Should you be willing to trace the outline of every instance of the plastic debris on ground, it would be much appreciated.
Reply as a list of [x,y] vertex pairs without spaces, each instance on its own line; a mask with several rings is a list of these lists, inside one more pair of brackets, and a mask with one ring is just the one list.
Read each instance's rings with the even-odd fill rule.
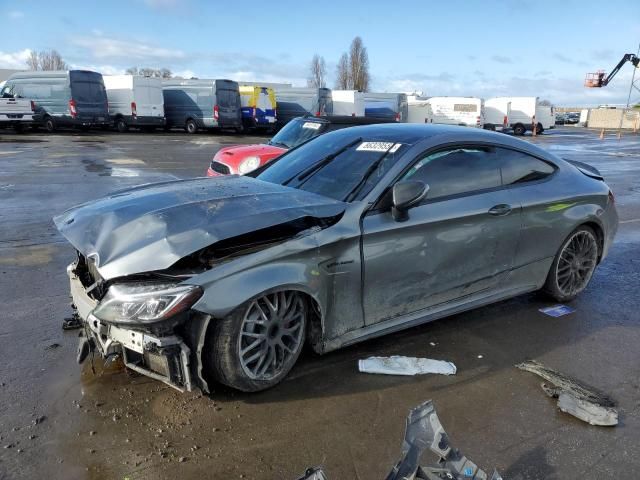
[[[442,426],[431,399],[410,410],[406,423],[405,433],[402,445],[401,458],[384,479],[389,480],[439,480],[443,479],[456,480],[502,480],[501,475],[495,469],[491,477],[472,461],[451,445],[449,437]],[[300,480],[328,480],[322,470],[318,468],[310,468]],[[436,464],[431,465],[421,465],[421,456],[428,450],[437,456]]]
[[566,305],[559,305],[552,306],[539,309],[539,312],[552,317],[558,317],[566,315],[575,312],[575,309]]
[[618,413],[615,407],[615,402],[603,393],[571,377],[551,369],[536,361],[530,360],[515,366],[519,369],[533,373],[548,381],[551,385],[544,383],[540,386],[548,396],[558,399],[557,405],[560,410],[592,425],[605,426],[614,426],[618,424]]
[[422,374],[434,374],[451,375],[455,374],[457,370],[455,365],[451,362],[447,361],[422,358],[399,356],[392,356],[390,357],[370,357],[366,359],[359,360],[359,371],[365,373],[393,375],[401,375],[410,376]]

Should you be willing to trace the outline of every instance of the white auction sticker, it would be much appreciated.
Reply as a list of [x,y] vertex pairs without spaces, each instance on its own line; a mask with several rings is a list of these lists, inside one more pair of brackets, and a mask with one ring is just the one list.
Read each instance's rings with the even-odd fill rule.
[[399,142],[395,144],[390,142],[362,142],[356,149],[357,151],[361,151],[384,152],[395,153],[401,145]]
[[317,130],[321,127],[321,123],[311,122],[305,122],[302,126],[302,128]]

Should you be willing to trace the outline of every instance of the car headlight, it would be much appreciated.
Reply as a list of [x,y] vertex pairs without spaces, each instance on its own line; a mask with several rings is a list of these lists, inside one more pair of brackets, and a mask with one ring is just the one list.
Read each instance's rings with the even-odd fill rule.
[[167,319],[190,308],[201,296],[203,292],[199,286],[179,284],[136,283],[134,284],[117,284],[110,286],[105,296],[92,313],[99,319],[106,322],[123,323],[153,323]]
[[239,174],[243,175],[250,172],[254,170],[260,166],[260,158],[256,156],[250,156],[241,162],[238,168]]

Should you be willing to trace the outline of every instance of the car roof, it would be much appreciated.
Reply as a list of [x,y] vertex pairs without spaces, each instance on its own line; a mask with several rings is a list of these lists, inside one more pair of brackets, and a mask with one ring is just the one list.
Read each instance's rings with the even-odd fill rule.
[[358,117],[347,115],[333,115],[318,117],[311,114],[296,118],[302,120],[326,124],[337,124],[360,125],[365,125],[385,123],[389,123],[393,122],[393,120],[370,117]]

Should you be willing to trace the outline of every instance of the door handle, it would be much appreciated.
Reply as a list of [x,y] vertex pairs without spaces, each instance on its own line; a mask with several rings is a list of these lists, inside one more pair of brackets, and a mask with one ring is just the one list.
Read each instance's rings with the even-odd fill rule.
[[493,207],[488,210],[488,213],[493,216],[502,216],[506,215],[510,213],[512,209],[510,205],[506,204],[500,204]]

